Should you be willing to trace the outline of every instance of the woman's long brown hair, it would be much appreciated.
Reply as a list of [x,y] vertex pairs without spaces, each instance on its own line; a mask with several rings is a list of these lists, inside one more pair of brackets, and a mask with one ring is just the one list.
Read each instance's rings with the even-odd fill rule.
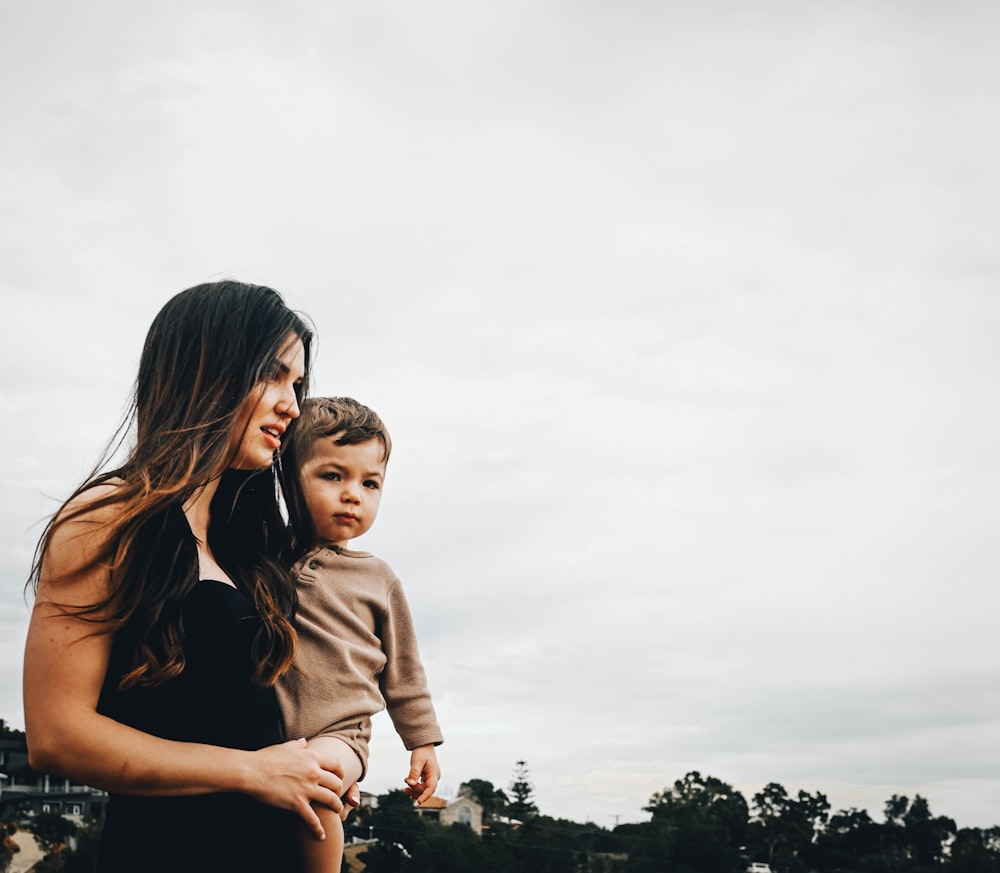
[[[290,620],[296,603],[294,584],[288,569],[287,530],[278,505],[274,471],[230,471],[232,434],[245,424],[245,401],[275,367],[278,354],[292,335],[302,340],[308,374],[312,332],[272,288],[229,281],[196,286],[176,295],[160,310],[148,332],[140,362],[132,404],[116,438],[134,428],[134,441],[122,465],[102,472],[115,447],[114,439],[94,470],[47,525],[38,543],[29,582],[35,592],[53,534],[69,521],[86,519],[106,507],[114,517],[103,525],[103,545],[94,559],[71,570],[74,575],[105,566],[109,575],[108,594],[93,604],[61,607],[73,615],[94,622],[96,633],[124,630],[133,647],[131,669],[120,679],[119,688],[160,684],[184,670],[182,605],[199,577],[196,542],[181,509],[200,487],[222,476],[212,504],[208,540],[217,561],[255,605],[261,620],[254,648],[257,680],[269,685],[293,662],[296,637]],[[93,487],[110,483],[115,486],[93,500],[75,500]],[[306,394],[306,375],[299,393]]]

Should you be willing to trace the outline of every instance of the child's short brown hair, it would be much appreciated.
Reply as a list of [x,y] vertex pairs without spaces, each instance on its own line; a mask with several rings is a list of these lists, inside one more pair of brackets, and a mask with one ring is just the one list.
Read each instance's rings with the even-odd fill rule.
[[378,415],[370,408],[349,397],[312,397],[302,403],[299,416],[291,441],[298,447],[297,456],[299,463],[307,460],[317,439],[342,434],[335,442],[340,445],[349,445],[364,442],[374,438],[382,442],[384,450],[383,463],[387,463],[391,450],[391,440],[384,424]]
[[387,463],[391,452],[391,438],[381,418],[370,408],[349,397],[310,397],[301,403],[300,415],[282,448],[281,456],[281,482],[288,510],[294,552],[296,557],[318,545],[318,537],[304,497],[300,476],[301,466],[311,458],[316,443],[321,439],[339,435],[335,442],[340,445],[351,445],[377,438],[383,445],[382,463]]

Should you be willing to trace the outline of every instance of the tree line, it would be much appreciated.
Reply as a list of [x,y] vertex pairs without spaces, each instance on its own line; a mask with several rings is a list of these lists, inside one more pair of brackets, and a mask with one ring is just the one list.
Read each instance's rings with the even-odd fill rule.
[[[770,783],[749,799],[722,780],[692,771],[651,797],[644,809],[650,820],[608,828],[546,816],[538,809],[526,762],[518,761],[506,791],[481,778],[462,783],[459,793],[475,800],[483,809],[482,835],[461,824],[446,826],[420,815],[405,793],[395,790],[379,796],[377,804],[357,810],[347,822],[347,836],[365,844],[359,856],[366,873],[624,873],[742,873],[751,861],[767,863],[777,873],[1000,873],[1000,828],[959,828],[951,818],[933,815],[925,798],[893,795],[884,803],[884,821],[875,821],[866,811],[853,808],[833,812],[824,793],[800,791],[793,795],[778,783]],[[100,839],[100,823],[91,821],[79,829],[55,815],[38,815],[30,826],[49,855],[38,873],[91,873]]]
[[650,821],[607,828],[548,817],[536,810],[524,762],[518,762],[508,795],[485,780],[472,779],[460,788],[483,806],[484,830],[480,839],[467,828],[443,827],[420,817],[401,791],[380,796],[378,807],[362,814],[351,826],[357,834],[370,833],[378,842],[363,856],[367,873],[528,873],[742,873],[752,861],[767,863],[778,873],[1000,873],[1000,828],[958,828],[952,819],[933,815],[925,798],[894,795],[885,803],[883,822],[875,822],[866,811],[853,808],[834,812],[822,792],[789,794],[781,784],[771,782],[749,800],[724,781],[692,771],[652,797],[643,810],[650,813]]

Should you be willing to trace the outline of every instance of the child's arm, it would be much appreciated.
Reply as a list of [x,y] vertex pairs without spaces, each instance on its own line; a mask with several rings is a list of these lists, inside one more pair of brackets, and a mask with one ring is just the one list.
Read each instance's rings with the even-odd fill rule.
[[421,804],[432,796],[440,778],[440,768],[437,761],[435,747],[443,742],[419,653],[412,615],[398,579],[389,588],[381,629],[381,638],[387,663],[380,678],[380,687],[391,719],[406,748],[411,750],[410,770],[405,780],[404,792]]
[[423,803],[432,796],[438,784],[441,773],[437,759],[434,744],[415,747],[411,752],[409,775],[404,780],[408,788],[403,791],[419,804]]

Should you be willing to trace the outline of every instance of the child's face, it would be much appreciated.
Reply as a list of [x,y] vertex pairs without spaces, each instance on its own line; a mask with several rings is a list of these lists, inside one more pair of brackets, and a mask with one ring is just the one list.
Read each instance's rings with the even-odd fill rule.
[[300,474],[305,499],[320,540],[344,547],[350,540],[363,534],[371,527],[377,514],[385,474],[384,449],[381,441],[376,438],[360,443],[345,445],[337,445],[339,434],[317,440],[310,458],[302,465]]

